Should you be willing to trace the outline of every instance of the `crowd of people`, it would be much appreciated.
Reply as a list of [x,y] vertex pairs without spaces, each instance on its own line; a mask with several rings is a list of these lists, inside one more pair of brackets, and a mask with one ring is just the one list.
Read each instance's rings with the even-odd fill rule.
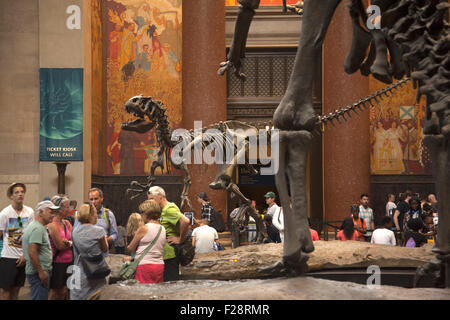
[[373,211],[369,206],[369,196],[363,193],[360,198],[360,204],[354,204],[350,206],[350,216],[345,218],[337,235],[337,239],[344,241],[350,240],[365,241],[377,244],[396,245],[410,247],[419,247],[428,242],[434,242],[436,238],[438,221],[438,203],[435,194],[429,194],[426,199],[421,199],[409,189],[405,192],[400,194],[396,203],[394,194],[389,194],[387,198],[386,211],[381,218],[380,225],[375,227],[375,223]]
[[[131,213],[124,227],[122,221],[117,222],[114,213],[103,205],[103,191],[98,188],[91,188],[88,193],[89,202],[76,209],[77,203],[64,195],[56,195],[39,202],[34,210],[24,204],[26,186],[22,183],[12,183],[7,190],[7,196],[12,203],[0,212],[0,271],[0,286],[2,290],[2,299],[11,300],[17,299],[26,279],[30,285],[30,297],[34,300],[83,300],[94,296],[108,281],[109,270],[94,276],[93,269],[110,263],[110,249],[114,248],[114,253],[125,254],[124,261],[139,261],[134,279],[145,284],[179,280],[180,272],[177,255],[179,245],[188,241],[195,249],[195,254],[206,253],[225,249],[219,242],[219,233],[223,231],[221,214],[214,209],[206,193],[202,192],[197,195],[197,202],[202,205],[200,221],[196,221],[192,213],[182,213],[176,204],[168,201],[164,189],[155,185],[148,190],[147,200],[140,204],[138,213]],[[369,206],[369,194],[361,194],[360,203],[350,205],[350,215],[344,219],[336,238],[341,241],[356,240],[379,244],[418,247],[434,239],[437,232],[437,198],[432,194],[422,201],[410,191],[400,194],[397,203],[393,194],[388,195],[385,214],[379,226],[375,226],[373,211]],[[277,205],[275,192],[267,192],[264,196],[268,208],[260,213],[254,200],[251,205],[264,222],[268,236],[265,242],[284,242],[284,225],[283,208]],[[256,241],[256,225],[253,217],[246,217],[249,241]],[[312,241],[320,240],[317,231],[310,228]],[[71,280],[71,275],[77,278]]]

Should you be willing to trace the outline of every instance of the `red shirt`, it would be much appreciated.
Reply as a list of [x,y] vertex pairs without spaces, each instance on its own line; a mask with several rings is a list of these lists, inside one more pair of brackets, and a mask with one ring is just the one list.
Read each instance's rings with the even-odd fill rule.
[[337,234],[337,238],[342,241],[352,240],[356,240],[358,236],[358,232],[355,230],[353,234],[351,239],[348,239],[346,238],[344,232],[343,234],[343,230],[340,230]]
[[317,231],[314,231],[316,230],[310,228],[310,232],[312,240],[313,241],[318,241],[319,239],[319,237]]

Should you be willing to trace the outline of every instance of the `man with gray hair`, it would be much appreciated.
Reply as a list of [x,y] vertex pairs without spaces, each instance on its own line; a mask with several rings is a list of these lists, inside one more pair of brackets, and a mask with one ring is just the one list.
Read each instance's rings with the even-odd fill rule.
[[154,200],[161,207],[161,224],[166,230],[166,234],[168,242],[171,245],[165,247],[163,255],[164,263],[164,281],[174,281],[179,280],[179,263],[176,256],[174,245],[183,243],[186,239],[190,224],[190,220],[182,214],[179,208],[173,203],[167,201],[165,190],[158,186],[152,186],[148,192],[148,200]]
[[52,251],[46,226],[51,223],[59,207],[50,201],[46,200],[37,204],[35,218],[28,226],[25,230],[23,238],[23,250],[26,262],[26,266],[25,270],[30,287],[31,300],[48,300],[49,285],[52,268]]

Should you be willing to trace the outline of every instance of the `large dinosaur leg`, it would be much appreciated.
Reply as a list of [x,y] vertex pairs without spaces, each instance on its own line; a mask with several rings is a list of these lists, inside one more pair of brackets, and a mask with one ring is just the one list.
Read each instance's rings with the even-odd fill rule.
[[445,267],[445,271],[446,287],[450,287],[450,265],[449,261],[450,257],[450,147],[450,140],[445,138],[443,135],[428,135],[430,136],[425,136],[424,141],[430,150],[433,166],[433,173],[436,180],[436,185],[439,202],[439,217],[438,232],[435,245],[432,251],[438,254],[438,258]]
[[[274,275],[283,274],[294,276],[304,274],[307,270],[308,253],[314,251],[314,246],[310,234],[307,216],[306,177],[306,163],[312,137],[311,133],[307,131],[280,131],[280,147],[279,170],[275,178],[277,189],[279,193],[284,215],[284,220],[285,234],[284,243],[283,260],[268,267],[259,269],[261,273],[270,273]],[[289,191],[288,188],[288,182],[286,176],[289,176]],[[289,201],[292,200],[292,209]],[[290,189],[291,199],[288,194]]]
[[360,67],[364,60],[366,56],[367,50],[369,46],[372,39],[370,33],[364,30],[360,25],[359,21],[359,17],[362,16],[365,18],[365,13],[362,7],[360,0],[353,0],[349,8],[352,21],[353,35],[352,45],[351,46],[350,51],[345,61],[344,67],[345,73],[351,74],[357,71]]
[[234,36],[231,47],[227,56],[227,61],[221,63],[218,72],[218,74],[222,75],[229,69],[233,67],[235,68],[235,75],[241,79],[245,79],[245,75],[240,72],[241,64],[241,59],[245,57],[245,51],[246,43],[251,22],[255,13],[255,9],[259,8],[259,0],[240,0],[239,2],[240,4],[236,23],[235,28]]
[[304,12],[300,39],[292,74],[290,78],[287,90],[274,115],[274,124],[276,128],[284,130],[305,130],[312,131],[316,123],[317,119],[314,111],[312,99],[312,90],[314,77],[316,73],[317,60],[321,53],[323,41],[330,21],[337,6],[342,0],[305,0],[303,8]]
[[371,33],[374,39],[375,46],[376,50],[376,58],[374,63],[371,67],[370,70],[374,77],[380,81],[388,84],[392,83],[392,75],[390,74],[388,61],[387,56],[387,44],[385,36],[381,30],[372,30]]

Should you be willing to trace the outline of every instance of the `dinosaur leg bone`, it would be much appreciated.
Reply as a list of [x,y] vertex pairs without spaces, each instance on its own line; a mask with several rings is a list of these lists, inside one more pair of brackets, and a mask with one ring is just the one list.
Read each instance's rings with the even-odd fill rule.
[[316,74],[317,59],[321,54],[322,46],[326,31],[336,8],[341,0],[305,0],[303,8],[304,12],[302,27],[299,44],[293,69],[285,95],[276,110],[273,118],[275,127],[282,130],[304,130],[313,131],[317,118],[314,111],[312,99],[312,90],[315,72]]

